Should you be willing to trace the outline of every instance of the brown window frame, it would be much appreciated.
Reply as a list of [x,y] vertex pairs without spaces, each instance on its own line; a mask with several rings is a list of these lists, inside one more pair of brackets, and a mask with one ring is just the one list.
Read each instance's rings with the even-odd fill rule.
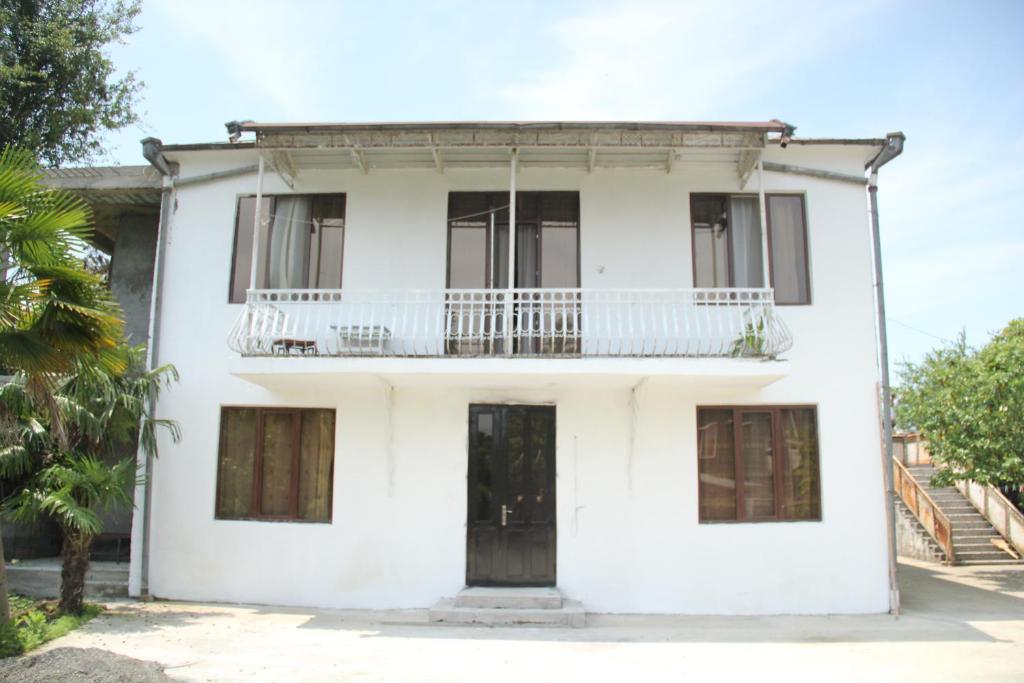
[[[331,412],[336,426],[337,414],[334,408],[302,408],[267,406],[225,405],[221,407],[218,434],[217,480],[214,504],[214,516],[216,520],[235,521],[275,521],[320,524],[330,524],[333,520],[333,491],[335,458],[336,452],[335,433],[331,434],[331,466],[328,474],[327,519],[302,519],[298,513],[300,480],[301,434],[302,417],[304,413],[327,410]],[[224,439],[222,432],[225,413],[229,410],[256,410],[256,430],[252,477],[252,492],[249,513],[241,516],[223,516],[219,513],[222,490],[222,481],[221,477]],[[265,415],[274,414],[293,414],[292,450],[289,489],[289,515],[268,515],[260,512],[262,507],[263,459]]]
[[[735,496],[735,518],[709,520],[701,518],[700,491],[701,461],[697,456],[697,515],[699,524],[728,524],[821,522],[823,515],[821,467],[820,423],[818,417],[818,406],[814,404],[773,404],[769,405],[698,405],[696,411],[696,423],[699,440],[700,414],[702,410],[732,411]],[[816,493],[818,512],[816,517],[794,518],[781,515],[784,450],[782,446],[782,434],[781,413],[785,410],[813,410],[817,446],[816,458],[818,466],[817,487]],[[772,453],[781,455],[773,459],[774,515],[761,517],[747,517],[743,504],[741,420],[740,415],[753,412],[770,413],[772,421]]]
[[[799,302],[775,302],[780,306],[808,306],[813,304],[813,286],[810,267],[809,227],[807,217],[807,208],[806,193],[796,192],[765,193],[766,207],[766,223],[764,227],[768,253],[768,286],[774,288],[775,279],[771,218],[771,213],[767,205],[772,197],[798,197],[801,203],[804,243],[803,267],[807,278],[807,300]],[[689,194],[691,249],[691,279],[694,287],[697,287],[697,268],[696,237],[694,221],[694,199],[701,197],[729,197],[734,196],[753,197],[758,195],[751,193],[716,192],[697,192]],[[733,282],[734,274],[733,256],[731,250],[727,255],[729,283]],[[736,286],[731,283],[727,288]]]
[[[348,238],[347,220],[348,198],[346,192],[303,192],[295,193],[262,194],[262,199],[269,201],[268,214],[272,216],[277,198],[298,196],[302,197],[335,196],[341,197],[342,215],[342,242],[340,258],[341,262],[340,272],[343,285],[344,277],[345,244]],[[238,300],[233,298],[236,271],[239,265],[238,256],[239,221],[241,212],[241,200],[246,199],[255,199],[256,194],[237,194],[235,204],[233,239],[231,245],[231,261],[228,282],[228,304],[240,304],[245,303],[245,298]],[[260,257],[264,260],[264,273],[270,272],[268,266],[270,256],[268,252]],[[307,280],[309,275],[308,271],[312,264],[307,259],[305,266]],[[252,278],[251,267],[251,251],[249,255],[250,269],[249,277]],[[322,230],[318,237],[322,246],[323,235]],[[255,209],[257,215],[260,210],[258,204]],[[253,240],[258,239],[254,231]],[[268,245],[271,239],[268,233]],[[316,289],[320,287],[313,287],[309,289]]]

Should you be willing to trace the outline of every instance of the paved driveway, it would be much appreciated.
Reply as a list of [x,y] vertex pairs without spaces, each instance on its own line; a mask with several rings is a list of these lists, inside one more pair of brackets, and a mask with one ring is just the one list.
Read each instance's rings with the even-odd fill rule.
[[170,676],[184,680],[291,681],[515,681],[519,683],[546,681],[754,681],[901,681],[1024,681],[1024,567],[941,567],[909,562],[900,566],[905,614],[897,619],[886,615],[845,617],[591,617],[586,629],[452,627],[421,624],[423,612],[373,614],[343,611],[170,603],[121,603],[80,630],[49,647],[94,647],[165,665]]

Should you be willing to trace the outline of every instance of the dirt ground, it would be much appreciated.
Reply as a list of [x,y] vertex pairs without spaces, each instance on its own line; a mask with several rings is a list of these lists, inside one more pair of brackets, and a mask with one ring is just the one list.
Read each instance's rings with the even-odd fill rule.
[[[677,681],[885,681],[1024,681],[1024,567],[942,567],[909,561],[900,565],[904,615],[809,617],[698,617],[590,616],[585,629],[499,628],[427,625],[423,611],[366,612],[187,603],[113,603],[110,610],[70,635],[0,669],[0,680],[152,680],[161,667],[171,679],[194,681],[533,681],[576,680]],[[86,648],[79,666],[68,648]],[[97,649],[123,657],[104,660]]]

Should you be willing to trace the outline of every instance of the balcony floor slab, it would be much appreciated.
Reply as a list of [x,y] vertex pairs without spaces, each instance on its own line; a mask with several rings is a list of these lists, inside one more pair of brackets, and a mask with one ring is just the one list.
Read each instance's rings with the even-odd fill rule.
[[438,383],[465,386],[534,386],[556,382],[600,386],[631,386],[645,379],[667,383],[709,382],[720,388],[759,389],[789,375],[790,365],[787,361],[727,358],[409,358],[375,357],[235,357],[228,360],[228,370],[231,375],[264,387],[293,386],[297,380],[306,383],[349,381],[354,383],[383,380],[393,385],[424,384]]

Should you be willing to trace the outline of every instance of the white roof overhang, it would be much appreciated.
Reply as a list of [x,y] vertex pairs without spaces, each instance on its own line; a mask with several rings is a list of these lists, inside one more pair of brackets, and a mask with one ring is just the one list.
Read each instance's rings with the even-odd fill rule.
[[378,169],[432,169],[442,174],[446,169],[467,169],[509,166],[514,151],[520,168],[571,168],[591,172],[598,168],[657,168],[670,173],[675,165],[688,163],[733,165],[742,182],[750,175],[767,144],[778,140],[788,127],[779,121],[744,124],[564,124],[388,124],[347,126],[326,124],[242,124],[241,130],[256,132],[255,146],[265,161],[289,183],[306,169],[353,169],[368,173]]

